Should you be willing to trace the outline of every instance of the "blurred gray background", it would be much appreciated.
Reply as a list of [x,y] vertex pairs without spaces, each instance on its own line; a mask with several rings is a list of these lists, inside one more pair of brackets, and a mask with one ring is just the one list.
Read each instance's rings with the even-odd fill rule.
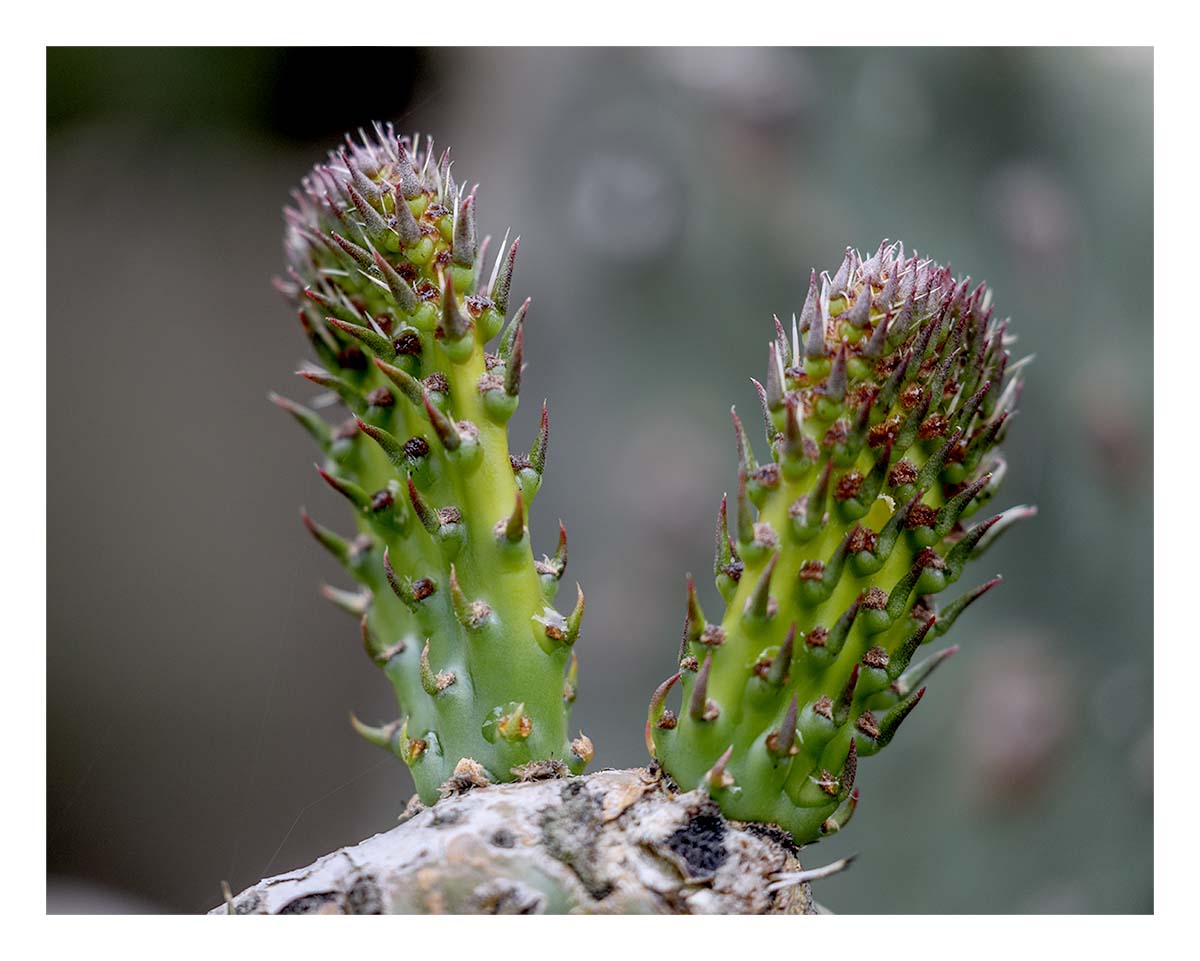
[[1007,446],[1011,468],[1003,503],[1037,502],[1039,519],[1007,536],[976,570],[1007,579],[954,630],[963,651],[942,669],[896,745],[859,769],[863,800],[853,828],[807,853],[810,864],[861,851],[852,871],[821,884],[818,897],[836,912],[1144,912],[1152,910],[1151,474],[1152,56],[1148,50],[261,50],[51,49],[49,68],[49,429],[48,846],[50,911],[198,911],[218,902],[222,878],[236,889],[390,826],[412,790],[404,768],[350,732],[348,710],[377,721],[395,716],[389,686],[361,654],[354,624],[315,593],[337,571],[299,525],[300,504],[335,522],[343,510],[312,470],[309,440],[265,399],[268,389],[306,396],[293,374],[305,344],[268,280],[280,267],[281,206],[302,174],[346,130],[380,117],[452,144],[459,180],[480,181],[482,228],[522,234],[515,293],[534,296],[527,335],[526,403],[513,423],[514,447],[530,442],[538,399],[549,397],[553,431],[548,476],[531,520],[537,550],[551,550],[560,515],[571,533],[571,571],[588,593],[576,721],[597,742],[597,766],[644,764],[642,725],[650,690],[673,668],[687,571],[707,572],[716,506],[735,475],[729,404],[752,416],[772,318],[800,308],[810,266],[834,269],[847,242],[871,250],[886,235],[991,283],[1025,350],[1037,354]]

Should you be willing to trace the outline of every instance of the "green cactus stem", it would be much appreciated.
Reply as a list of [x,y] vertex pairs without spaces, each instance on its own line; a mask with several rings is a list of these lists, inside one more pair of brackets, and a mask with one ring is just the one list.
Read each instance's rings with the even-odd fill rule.
[[[946,633],[962,612],[999,582],[998,577],[959,594],[939,609],[934,597],[960,580],[967,562],[1034,509],[1020,506],[995,515],[985,509],[1006,471],[999,449],[1022,386],[1019,363],[1010,364],[1008,322],[995,320],[989,289],[885,240],[867,260],[849,247],[835,275],[812,273],[804,306],[787,331],[777,317],[764,382],[756,382],[771,458],[760,463],[741,419],[732,413],[739,467],[736,496],[722,500],[718,518],[714,575],[726,608],[719,617],[703,613],[690,576],[678,672],[661,684],[650,702],[647,747],[681,788],[707,790],[728,818],[777,824],[803,844],[845,827],[859,800],[854,784],[857,760],[884,748],[925,693],[924,680],[955,648],[920,659],[919,650]],[[679,710],[666,704],[678,684]]]
[[[432,803],[448,784],[497,782],[540,773],[581,772],[594,750],[584,735],[572,739],[568,724],[577,666],[572,648],[578,637],[584,602],[580,588],[566,616],[552,606],[567,561],[565,530],[554,555],[535,562],[528,520],[545,468],[549,429],[545,407],[528,456],[510,454],[506,427],[519,402],[528,299],[511,313],[510,290],[519,240],[503,242],[489,267],[487,239],[477,240],[477,190],[456,182],[448,151],[435,155],[432,140],[396,134],[390,125],[376,125],[373,133],[330,153],[302,182],[285,212],[287,275],[276,286],[292,304],[317,362],[298,372],[321,391],[309,406],[273,394],[272,399],[302,425],[321,453],[320,476],[352,509],[354,532],[343,536],[303,515],[307,528],[357,583],[357,590],[325,587],[325,597],[360,621],[363,647],[394,687],[403,716],[379,727],[352,721],[359,734],[407,762],[422,800]],[[317,412],[327,408],[342,412],[333,423]],[[494,353],[486,345],[500,335]]]

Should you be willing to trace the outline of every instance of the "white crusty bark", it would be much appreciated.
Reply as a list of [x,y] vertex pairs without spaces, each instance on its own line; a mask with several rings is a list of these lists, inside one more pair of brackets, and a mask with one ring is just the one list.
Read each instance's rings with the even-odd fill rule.
[[306,867],[258,882],[210,913],[675,913],[817,913],[791,838],[774,828],[727,821],[704,792],[678,793],[669,781],[650,769],[602,771],[583,777],[472,787],[469,773],[447,789],[454,792],[430,808],[419,808],[395,828],[328,855]]

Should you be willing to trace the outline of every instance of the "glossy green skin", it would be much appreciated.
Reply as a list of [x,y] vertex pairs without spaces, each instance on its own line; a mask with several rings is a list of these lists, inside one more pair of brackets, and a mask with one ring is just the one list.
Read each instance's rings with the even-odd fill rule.
[[[553,640],[537,620],[553,602],[558,577],[536,570],[530,536],[518,517],[514,539],[496,529],[514,514],[519,482],[510,459],[506,426],[518,400],[492,382],[490,398],[479,387],[486,373],[504,379],[511,354],[487,359],[484,346],[502,327],[505,317],[488,298],[466,299],[485,285],[482,267],[452,265],[455,198],[430,162],[421,178],[422,193],[406,202],[422,228],[420,241],[407,247],[398,240],[370,245],[407,276],[410,289],[429,296],[407,312],[384,284],[378,267],[368,270],[294,227],[297,218],[318,235],[335,231],[366,250],[371,241],[366,230],[353,234],[361,216],[343,195],[341,222],[320,207],[319,196],[299,196],[287,245],[295,280],[333,297],[342,292],[350,299],[354,322],[365,328],[368,313],[394,341],[404,332],[419,343],[419,354],[400,353],[375,338],[365,345],[326,319],[328,310],[311,301],[297,283],[283,285],[320,339],[351,355],[325,367],[348,387],[342,400],[370,427],[382,428],[400,442],[422,437],[429,451],[397,465],[381,445],[348,420],[325,447],[324,471],[370,495],[388,490],[383,505],[352,502],[359,535],[345,550],[334,549],[353,578],[366,588],[364,646],[394,686],[403,720],[377,729],[356,723],[361,734],[408,762],[422,801],[432,803],[463,758],[479,763],[490,781],[513,780],[513,769],[537,761],[559,761],[579,773],[587,760],[572,750],[568,725],[571,694],[564,699],[564,677],[572,659],[570,642]],[[449,390],[429,397],[467,439],[454,451],[442,444],[423,403],[415,403],[372,362],[375,357],[420,379],[441,373]],[[384,219],[394,214],[395,195],[385,186],[398,180],[396,153],[372,141],[363,173],[386,188],[374,206]],[[440,325],[446,273],[452,273],[456,302],[474,328],[453,343]],[[428,509],[458,508],[462,520],[438,525],[433,535],[423,525],[408,492],[409,476]],[[385,576],[384,551],[400,585],[426,578],[419,600],[401,597]],[[541,478],[527,467],[522,475],[523,509],[527,513]],[[451,583],[452,564],[463,602],[484,602],[486,609],[456,609]],[[382,389],[391,403],[369,404],[365,398]],[[416,153],[414,173],[422,170],[426,151]],[[428,669],[423,673],[422,654],[428,642]]]
[[[807,643],[815,626],[830,629],[867,589],[876,586],[893,598],[924,546],[946,559],[962,526],[937,539],[929,528],[901,533],[883,564],[869,574],[850,556],[829,596],[818,603],[804,595],[800,572],[807,561],[828,562],[856,523],[879,533],[896,510],[907,504],[914,491],[884,482],[878,497],[858,510],[835,496],[838,480],[854,469],[867,476],[884,448],[865,441],[857,452],[835,459],[824,525],[807,541],[795,534],[788,508],[814,489],[832,453],[826,431],[840,416],[851,426],[859,409],[852,401],[856,387],[885,385],[889,364],[911,349],[918,331],[936,320],[929,316],[898,344],[887,346],[882,368],[858,355],[889,307],[894,316],[900,304],[872,305],[869,329],[857,331],[843,320],[862,285],[851,284],[849,294],[830,303],[826,353],[832,354],[844,337],[848,343],[849,388],[844,403],[823,399],[831,365],[827,358],[799,359],[782,338],[775,345],[790,364],[782,387],[807,414],[800,427],[819,449],[816,462],[784,454],[779,440],[787,416],[779,403],[770,413],[773,459],[781,467],[778,488],[750,492],[758,512],[756,524],[768,523],[778,542],[774,548],[737,537],[732,503],[728,525],[744,567],[739,580],[718,571],[717,583],[728,605],[720,622],[725,642],[715,647],[694,638],[682,647],[679,708],[670,712],[660,697],[652,703],[646,733],[663,768],[685,789],[707,787],[728,818],[778,824],[804,844],[844,825],[856,800],[849,797],[857,760],[849,757],[852,740],[857,758],[877,752],[919,697],[908,681],[914,674],[896,676],[900,645],[928,616],[927,600],[914,618],[916,599],[951,584],[962,571],[922,571],[896,618],[861,608],[838,655]],[[969,420],[959,415],[968,396],[988,377],[1004,379],[1000,335],[982,358],[977,338],[993,334],[981,315],[962,327],[967,349],[953,362],[947,388],[924,415],[942,412],[948,420],[946,433],[892,448],[888,471],[904,458],[918,470],[942,447],[956,426],[968,441],[986,430],[995,411],[996,392],[991,392]],[[921,499],[930,508],[940,508],[957,489],[942,487],[947,478],[972,481],[997,462],[988,453],[992,444],[980,445],[964,461],[962,446],[950,446],[950,462]],[[928,390],[938,363],[946,356],[951,322],[929,342],[923,365],[905,380]],[[860,673],[844,723],[827,719],[813,707],[823,694],[837,702],[857,665]],[[779,554],[769,584],[775,611],[768,619],[752,616],[748,606],[773,553]],[[795,627],[794,657],[783,683],[772,683],[769,670],[791,626]],[[706,698],[719,713],[714,718],[692,708],[702,666],[710,657]],[[898,398],[888,408],[873,404],[868,423],[915,416]],[[798,729],[790,752],[779,739],[792,699],[797,703]],[[863,656],[877,645],[888,653],[893,674],[866,666]],[[923,636],[926,644],[944,632],[961,608],[953,607]],[[990,480],[961,512],[967,517],[995,492]],[[962,313],[948,310],[952,322]]]

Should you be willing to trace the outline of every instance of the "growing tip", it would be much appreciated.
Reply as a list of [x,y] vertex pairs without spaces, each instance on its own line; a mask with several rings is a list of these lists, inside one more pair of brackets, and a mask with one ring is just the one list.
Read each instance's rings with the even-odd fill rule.
[[710,652],[706,657],[697,674],[693,686],[688,708],[690,717],[693,721],[700,722],[714,720],[716,716],[713,707],[707,696],[707,687],[711,669],[712,655]]
[[462,442],[462,436],[453,421],[431,402],[428,391],[423,391],[422,398],[424,409],[437,437],[444,448],[449,451],[457,450]]
[[585,597],[580,585],[577,581],[577,600],[572,612],[566,617],[566,629],[564,635],[564,642],[568,645],[574,645],[578,639],[585,608]]
[[846,315],[846,320],[855,328],[861,330],[866,328],[869,324],[872,304],[871,299],[871,287],[869,283],[865,283],[856,297],[852,306]]
[[799,750],[795,743],[798,719],[798,698],[793,696],[779,728],[767,736],[766,745],[769,752],[777,757],[784,758],[795,755]]
[[514,508],[508,517],[501,520],[497,526],[497,536],[511,544],[519,544],[525,534],[525,522],[524,503],[519,489],[515,496]]
[[430,534],[436,534],[440,528],[440,521],[435,510],[426,502],[416,487],[410,474],[407,478],[407,485],[410,502],[419,521],[424,529]]
[[793,621],[767,672],[766,681],[774,687],[779,688],[787,683],[794,653],[794,649],[797,632],[797,624]]
[[780,552],[776,552],[769,558],[762,571],[745,606],[745,613],[747,617],[760,621],[766,620],[774,613],[770,593],[771,581],[775,568],[780,556]]
[[461,267],[469,268],[474,265],[477,248],[477,232],[475,212],[475,192],[474,190],[459,203],[453,227],[452,252],[453,263]]
[[507,251],[501,250],[492,277],[489,296],[497,310],[503,315],[507,310],[513,273],[520,240],[518,235]]
[[540,475],[544,473],[550,433],[549,426],[547,405],[544,399],[542,406],[538,432],[530,451],[530,463],[534,470]]
[[300,512],[303,524],[318,543],[344,564],[348,562],[350,554],[350,547],[349,543],[331,530],[315,522],[303,507]]
[[[654,692],[650,701],[645,732],[645,739],[648,752],[651,757],[657,757],[652,732],[656,727],[662,729],[662,722],[668,713],[665,707],[665,700],[670,690],[681,678],[681,672],[676,672],[659,685]],[[674,725],[674,718],[672,714],[668,728]]]
[[[805,301],[800,314],[798,322],[794,323],[794,328],[798,334],[805,334],[811,329],[812,323],[817,316],[819,296],[816,270],[812,269],[810,273],[810,281]],[[799,356],[795,361],[799,363]]]
[[444,284],[442,300],[442,328],[445,338],[451,342],[462,341],[470,332],[473,325],[471,321],[461,309],[455,295],[453,278],[451,270],[445,270],[444,275]]
[[711,790],[722,790],[733,786],[735,781],[732,775],[728,773],[727,768],[735,747],[731,744],[722,754],[710,769],[704,776],[704,780]]
[[517,397],[519,393],[523,368],[523,323],[518,323],[510,354],[506,360],[504,387],[505,393],[511,397]]
[[[827,285],[823,283],[822,291],[817,297],[816,304],[807,330],[805,342],[805,356],[810,359],[818,359],[827,356],[826,340],[827,336],[828,308],[829,291]],[[814,287],[810,287],[810,298],[812,295]],[[809,311],[806,301],[805,312]],[[815,276],[813,283],[815,287]]]

